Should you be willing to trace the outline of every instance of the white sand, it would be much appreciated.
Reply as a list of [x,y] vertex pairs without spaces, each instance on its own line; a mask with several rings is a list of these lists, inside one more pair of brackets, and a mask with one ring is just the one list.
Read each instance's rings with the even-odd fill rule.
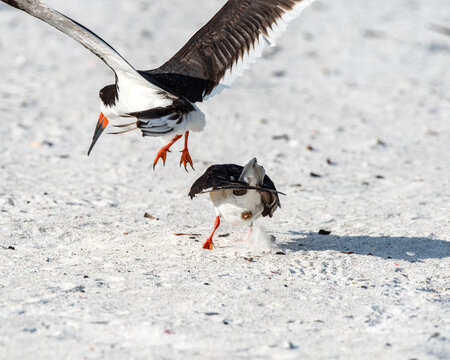
[[[0,359],[123,359],[127,358],[154,359],[446,359],[450,358],[450,38],[429,29],[430,24],[450,25],[449,0],[320,0],[295,21],[280,42],[227,91],[200,106],[207,116],[207,129],[201,134],[192,134],[190,148],[197,171],[187,173],[178,167],[180,142],[169,155],[166,167],[150,168],[160,141],[142,138],[138,132],[119,136],[103,135],[90,157],[85,157],[99,112],[98,89],[114,81],[111,71],[85,49],[47,25],[5,5],[0,5],[0,312]],[[81,1],[53,0],[47,2],[103,36],[137,68],[153,68],[165,61],[225,2],[206,0],[128,1],[110,0]],[[190,185],[210,164],[229,162],[244,164],[255,155],[281,191],[288,193],[273,219],[260,221],[268,233],[277,239],[269,253],[244,241],[248,229],[222,224],[216,238],[216,249],[211,252],[200,249],[212,228],[215,213],[206,195],[191,201],[187,195]],[[193,238],[172,236],[174,232],[202,234]],[[332,231],[330,236],[317,235],[320,228]],[[146,211],[159,220],[143,218]],[[310,172],[319,173],[321,178],[310,177]],[[286,134],[287,140],[271,138]]]

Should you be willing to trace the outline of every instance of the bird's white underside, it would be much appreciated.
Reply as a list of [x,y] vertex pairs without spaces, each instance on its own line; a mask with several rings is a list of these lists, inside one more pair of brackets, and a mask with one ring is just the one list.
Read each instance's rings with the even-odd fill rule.
[[[148,82],[136,82],[133,77],[127,75],[123,76],[118,76],[118,99],[114,106],[105,106],[101,101],[101,112],[111,121],[119,119],[129,123],[131,119],[123,116],[128,113],[143,111],[154,108],[171,106],[173,102],[170,97],[162,95],[163,91],[157,87],[147,86]],[[154,136],[160,137],[163,133],[162,139],[163,143],[176,134],[183,134],[187,131],[199,132],[203,130],[206,122],[204,113],[193,103],[194,111],[183,116],[183,121],[178,124],[176,121],[170,119],[173,114],[151,120],[148,125],[148,128],[155,132]]]
[[[210,192],[210,198],[214,205],[217,216],[221,216],[229,223],[236,226],[241,225],[249,225],[263,213],[263,206],[260,193],[254,190],[249,190],[244,196],[236,196],[233,194],[233,190],[221,190]],[[248,218],[243,218],[242,215],[245,211],[247,213],[251,212],[252,216]]]
[[118,89],[118,99],[114,106],[105,106],[101,101],[101,111],[108,117],[109,121],[129,113],[143,111],[153,108],[169,106],[172,104],[172,100],[160,94],[162,90],[147,81],[136,81],[135,77],[131,76],[127,73],[119,73],[117,81]]

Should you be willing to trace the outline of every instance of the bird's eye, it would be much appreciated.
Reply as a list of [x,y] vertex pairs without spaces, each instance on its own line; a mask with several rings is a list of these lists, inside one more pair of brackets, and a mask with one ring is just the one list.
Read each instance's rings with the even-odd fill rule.
[[247,189],[235,189],[234,191],[233,189],[233,194],[236,196],[242,196],[246,194],[247,193]]

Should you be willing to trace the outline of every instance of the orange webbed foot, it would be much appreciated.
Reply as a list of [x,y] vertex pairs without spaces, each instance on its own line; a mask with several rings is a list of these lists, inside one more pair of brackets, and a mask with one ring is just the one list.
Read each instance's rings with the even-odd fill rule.
[[182,150],[182,154],[180,160],[180,166],[183,165],[184,165],[186,172],[187,170],[187,164],[189,163],[192,169],[194,170],[192,159],[187,148],[185,148]]
[[212,250],[213,250],[213,243],[212,239],[210,239],[206,240],[206,241],[202,247],[203,249]]
[[185,136],[185,140],[184,149],[182,150],[182,154],[180,160],[180,166],[183,164],[185,168],[186,172],[187,170],[187,164],[189,163],[192,169],[195,170],[193,166],[193,163],[191,157],[189,153],[188,147],[188,143],[189,131],[186,131]]
[[167,149],[161,148],[158,152],[153,163],[153,170],[158,162],[160,158],[161,160],[162,158],[163,166],[165,166],[165,164],[167,156],[167,152],[171,152],[171,151]]
[[208,238],[204,244],[202,248],[204,249],[213,250],[213,244],[214,246],[212,239],[215,232],[220,225],[220,218],[221,217],[217,216],[215,221],[214,228],[211,234]]
[[159,150],[155,159],[153,163],[153,169],[155,169],[155,167],[160,158],[161,159],[162,159],[164,167],[165,165],[165,164],[167,156],[167,152],[171,152],[170,149],[171,146],[178,140],[183,136],[181,135],[176,135],[171,141],[171,142],[166,145]]

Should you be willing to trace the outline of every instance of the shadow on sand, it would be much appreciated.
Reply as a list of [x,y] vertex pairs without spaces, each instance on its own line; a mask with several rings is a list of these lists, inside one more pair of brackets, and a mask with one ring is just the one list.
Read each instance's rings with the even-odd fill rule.
[[279,245],[284,249],[289,249],[293,251],[320,251],[333,250],[346,253],[351,253],[368,256],[369,255],[380,257],[386,259],[397,259],[412,262],[419,262],[425,259],[441,259],[450,257],[450,242],[448,241],[423,237],[397,237],[381,236],[377,237],[367,236],[350,236],[322,235],[315,233],[309,233],[290,231],[289,234],[294,236],[290,241]]

